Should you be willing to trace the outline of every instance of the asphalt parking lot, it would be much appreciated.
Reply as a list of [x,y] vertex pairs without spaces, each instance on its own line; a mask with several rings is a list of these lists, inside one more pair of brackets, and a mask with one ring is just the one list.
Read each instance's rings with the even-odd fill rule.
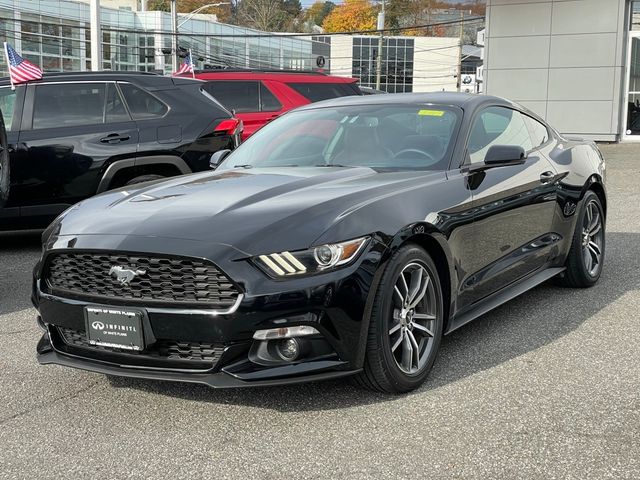
[[608,161],[609,212],[605,271],[600,283],[592,289],[579,291],[543,285],[446,337],[429,380],[421,389],[407,396],[388,396],[362,391],[344,381],[275,388],[244,390],[212,390],[200,386],[119,379],[56,366],[38,366],[34,352],[40,334],[29,299],[31,270],[40,252],[38,233],[0,233],[0,479],[76,478],[258,478],[513,478],[640,479],[640,312],[640,145],[602,146]]

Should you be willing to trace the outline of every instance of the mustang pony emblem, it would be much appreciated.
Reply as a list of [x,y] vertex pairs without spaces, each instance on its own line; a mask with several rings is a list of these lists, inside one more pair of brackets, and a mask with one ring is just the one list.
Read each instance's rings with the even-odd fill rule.
[[113,276],[117,279],[119,283],[123,285],[127,285],[137,276],[144,275],[146,272],[146,270],[139,270],[128,269],[121,266],[112,266],[109,271],[109,275]]

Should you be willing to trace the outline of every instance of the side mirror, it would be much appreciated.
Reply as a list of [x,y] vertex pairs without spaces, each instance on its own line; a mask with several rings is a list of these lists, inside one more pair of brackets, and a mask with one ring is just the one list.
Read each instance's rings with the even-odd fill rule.
[[488,166],[495,166],[521,163],[527,158],[524,150],[521,146],[511,145],[495,145],[490,147],[485,156],[484,163]]
[[220,164],[228,155],[232,151],[228,149],[224,149],[222,150],[216,151],[216,152],[212,154],[209,165],[211,169],[216,169]]

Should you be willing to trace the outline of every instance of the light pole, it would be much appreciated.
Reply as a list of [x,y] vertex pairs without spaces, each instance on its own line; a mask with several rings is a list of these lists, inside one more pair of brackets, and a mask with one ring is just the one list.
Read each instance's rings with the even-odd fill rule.
[[177,53],[178,55],[177,48],[178,43],[177,40],[178,29],[177,22],[177,0],[171,0],[171,14],[172,36],[172,41],[171,45],[172,53],[172,72],[176,72],[178,70]]
[[462,73],[463,49],[464,31],[464,12],[462,9],[460,12],[459,43],[458,67],[457,74],[457,90],[462,92],[462,81],[461,77]]
[[385,22],[385,0],[382,0],[382,10],[378,13],[377,22],[377,29],[380,33],[378,45],[378,50],[376,68],[376,89],[380,91],[381,84],[382,62],[383,37],[383,33]]
[[207,8],[213,7],[217,7],[225,5],[229,5],[232,3],[228,2],[220,2],[216,3],[213,3],[204,5],[198,8],[187,14],[187,15],[177,26],[178,29],[195,15]]

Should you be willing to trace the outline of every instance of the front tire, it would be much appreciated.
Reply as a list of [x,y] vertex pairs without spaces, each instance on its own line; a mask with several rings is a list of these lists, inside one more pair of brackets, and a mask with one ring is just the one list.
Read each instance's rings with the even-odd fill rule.
[[441,340],[443,325],[443,300],[440,280],[434,263],[429,255],[417,245],[409,244],[400,248],[390,259],[375,294],[368,335],[364,367],[362,372],[355,378],[358,384],[368,389],[390,393],[404,393],[418,388],[425,380],[433,365]]
[[585,195],[582,207],[578,216],[570,250],[567,258],[565,275],[559,279],[559,284],[574,288],[587,288],[595,285],[601,275],[603,266],[605,250],[605,217],[601,201],[596,193],[590,190]]

